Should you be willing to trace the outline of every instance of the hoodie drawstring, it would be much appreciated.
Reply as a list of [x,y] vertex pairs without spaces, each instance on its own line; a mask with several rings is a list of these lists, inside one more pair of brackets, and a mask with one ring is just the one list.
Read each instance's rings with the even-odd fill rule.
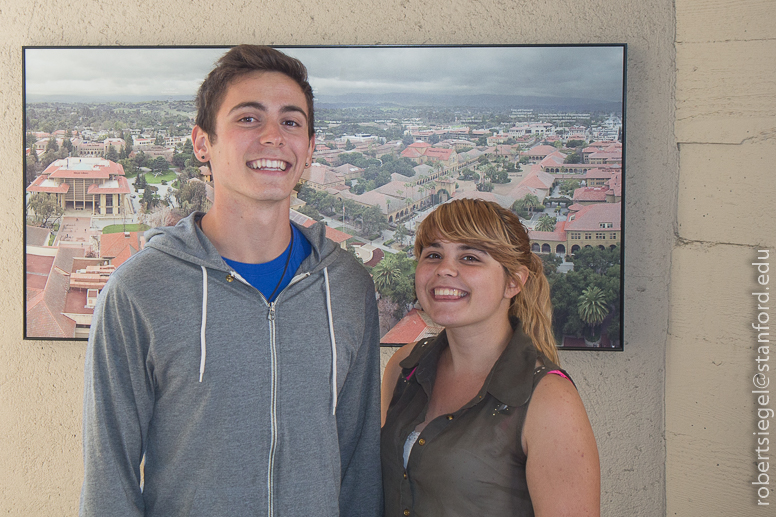
[[327,311],[330,335],[330,339],[332,354],[332,373],[331,377],[332,401],[332,415],[336,415],[338,389],[337,388],[337,352],[336,343],[331,305],[331,294],[327,268],[323,269],[326,288],[326,297]]
[[208,274],[205,267],[201,266],[202,271],[203,283],[202,310],[200,337],[201,354],[199,382],[202,382],[205,369],[206,357],[206,335],[207,313],[208,291]]
[[[338,391],[337,378],[337,350],[331,302],[331,292],[328,274],[328,268],[323,268],[326,290],[326,301],[330,340],[332,356],[331,378],[332,404],[332,415],[336,415]],[[205,267],[201,265],[203,283],[202,306],[202,313],[200,333],[200,343],[201,353],[199,382],[202,382],[205,369],[207,349],[206,344],[207,309],[208,297],[208,274]]]

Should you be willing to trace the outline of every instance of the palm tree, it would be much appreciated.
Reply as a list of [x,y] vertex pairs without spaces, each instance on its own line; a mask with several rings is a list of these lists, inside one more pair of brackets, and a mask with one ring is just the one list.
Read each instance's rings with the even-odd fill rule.
[[380,292],[394,285],[398,281],[401,276],[401,270],[396,261],[392,259],[390,254],[386,254],[385,258],[372,268],[372,274],[376,289]]
[[542,231],[551,232],[555,231],[556,222],[557,222],[556,218],[550,215],[546,214],[540,217],[535,228],[536,231]]
[[414,197],[414,190],[415,184],[411,182],[406,182],[408,183],[404,183],[404,186],[410,189],[410,199],[413,199]]
[[444,170],[444,165],[439,161],[435,161],[431,164],[435,172],[437,177],[441,176],[441,172],[439,172]]
[[422,207],[424,203],[423,204],[424,199],[424,195],[426,191],[430,190],[430,186],[423,184],[419,185],[418,186],[418,191],[420,195],[420,206]]
[[394,233],[394,237],[398,239],[400,245],[403,245],[403,241],[404,237],[408,235],[408,232],[406,227],[404,223],[400,223],[402,224],[399,224],[395,232]]
[[533,194],[526,194],[526,196],[522,199],[524,208],[531,212],[535,208],[541,204],[537,196]]
[[591,334],[595,334],[595,328],[603,322],[609,312],[604,293],[598,286],[591,286],[581,292],[583,293],[578,297],[578,313],[581,320],[590,326]]

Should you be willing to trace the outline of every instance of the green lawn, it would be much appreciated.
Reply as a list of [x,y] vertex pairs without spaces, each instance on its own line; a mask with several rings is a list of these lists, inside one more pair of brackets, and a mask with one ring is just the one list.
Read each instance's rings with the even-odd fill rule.
[[177,178],[176,172],[170,170],[156,177],[153,173],[146,173],[145,176],[147,183],[152,184],[161,184],[161,180],[165,180],[169,183],[173,181]]
[[337,226],[339,227],[331,227],[333,228],[347,234],[352,235],[353,235],[354,230],[350,228],[341,226]]
[[142,224],[115,224],[104,227],[102,234],[118,233],[126,231],[131,232],[144,231],[150,228],[148,225]]

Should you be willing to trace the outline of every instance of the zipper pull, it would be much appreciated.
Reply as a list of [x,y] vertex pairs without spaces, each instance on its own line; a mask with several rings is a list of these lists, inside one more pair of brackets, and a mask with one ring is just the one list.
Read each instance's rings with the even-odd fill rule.
[[274,321],[275,317],[275,302],[271,302],[269,307],[268,320],[273,321]]

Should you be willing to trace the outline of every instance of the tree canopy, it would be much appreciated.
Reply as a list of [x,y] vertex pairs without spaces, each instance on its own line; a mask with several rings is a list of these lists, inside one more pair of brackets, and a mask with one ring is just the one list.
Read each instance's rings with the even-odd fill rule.
[[416,297],[415,292],[414,278],[416,262],[403,253],[386,253],[385,257],[372,269],[372,273],[376,288],[380,295],[387,298],[396,303],[398,307],[395,314],[397,318],[403,317],[409,310]]
[[204,182],[200,181],[185,181],[182,185],[174,194],[179,206],[179,210],[182,216],[187,216],[195,211],[206,211],[207,207],[206,186]]
[[[550,284],[553,309],[553,327],[556,338],[561,339],[563,335],[581,337],[586,333],[591,334],[590,304],[597,303],[596,320],[600,317],[601,305],[605,306],[606,313],[601,321],[607,322],[600,332],[605,332],[613,342],[619,338],[620,296],[620,249],[619,245],[611,249],[602,250],[596,247],[583,248],[577,251],[571,259],[574,265],[572,270],[565,273],[559,273],[553,268],[547,267],[544,272]],[[580,309],[580,298],[587,292],[585,310]],[[597,290],[591,291],[592,286]]]
[[57,202],[57,198],[55,194],[38,192],[31,194],[28,207],[33,213],[31,222],[35,225],[44,227],[52,225],[60,217],[64,214],[64,210]]
[[543,214],[539,219],[535,228],[536,231],[551,232],[555,231],[556,222],[557,222],[556,218],[548,214]]

